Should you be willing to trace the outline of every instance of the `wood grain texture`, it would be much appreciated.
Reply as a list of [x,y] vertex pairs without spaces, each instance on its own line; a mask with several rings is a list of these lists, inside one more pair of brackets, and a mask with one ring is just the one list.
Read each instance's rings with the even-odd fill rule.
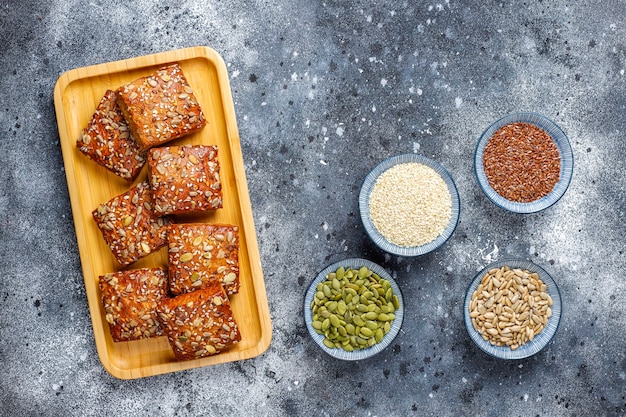
[[[194,47],[70,70],[60,76],[54,89],[54,99],[62,151],[87,296],[98,354],[105,369],[119,379],[131,379],[251,358],[262,354],[270,346],[272,329],[263,275],[233,103],[225,63],[215,51],[207,47]],[[149,74],[161,66],[173,62],[179,62],[209,122],[201,131],[168,143],[169,145],[192,144],[218,145],[225,207],[216,211],[199,214],[173,216],[176,222],[198,222],[234,224],[240,226],[240,270],[241,288],[239,293],[231,297],[232,307],[243,338],[236,346],[217,355],[199,360],[177,361],[165,337],[130,342],[116,343],[112,340],[106,320],[97,283],[100,274],[121,270],[91,216],[91,212],[99,204],[125,191],[132,185],[85,157],[76,147],[76,141],[83,127],[87,124],[97,105],[107,89],[115,89],[125,83]],[[167,249],[163,248],[125,269],[167,265]],[[133,184],[147,179],[146,166]]]

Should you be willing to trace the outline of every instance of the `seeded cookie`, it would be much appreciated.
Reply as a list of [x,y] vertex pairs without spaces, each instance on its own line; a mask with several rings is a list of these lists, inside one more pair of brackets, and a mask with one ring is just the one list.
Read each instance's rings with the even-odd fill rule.
[[167,228],[169,271],[169,283],[170,291],[174,294],[180,294],[208,286],[211,282],[216,280],[222,284],[226,292],[230,295],[237,293],[240,287],[238,254],[239,248],[239,227],[230,225],[218,224],[197,223],[195,224],[171,224]]
[[206,125],[206,120],[198,102],[182,71],[180,65],[174,64],[157,69],[153,74],[138,79],[124,85],[118,89],[118,103],[130,127],[132,133],[140,149],[144,150],[197,131]]
[[156,308],[159,302],[167,296],[167,271],[163,268],[145,268],[105,274],[99,277],[99,285],[101,292],[103,305],[105,310],[105,318],[109,325],[112,337],[115,342],[143,339],[163,335],[163,330],[157,318]]
[[127,266],[148,255],[166,244],[166,225],[170,224],[169,218],[165,216],[159,217],[154,213],[149,184],[145,182],[141,182],[127,191],[98,206],[92,213],[94,219],[112,253],[121,266]]
[[162,300],[157,308],[158,316],[161,324],[177,359],[182,360],[197,359],[215,354],[237,343],[242,339],[237,323],[234,318],[229,300],[220,282],[214,281],[206,288],[190,292],[173,298]]
[[218,159],[218,146],[192,145],[152,148],[148,153],[148,176],[154,201],[154,210],[158,215],[205,211],[221,208],[223,203],[222,187],[220,177],[220,165]]
[[77,141],[77,146],[80,151],[95,162],[131,183],[139,174],[146,161],[145,152],[141,152],[131,134],[127,123],[117,103],[117,94],[111,90],[107,90],[98,105],[88,124],[83,130]]

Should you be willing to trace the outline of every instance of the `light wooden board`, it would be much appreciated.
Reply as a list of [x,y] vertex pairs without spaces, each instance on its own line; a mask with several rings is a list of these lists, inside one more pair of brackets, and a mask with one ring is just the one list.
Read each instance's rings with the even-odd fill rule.
[[[98,354],[105,369],[119,379],[131,379],[251,358],[262,354],[270,346],[272,331],[267,298],[233,104],[226,67],[221,57],[209,47],[192,47],[71,70],[60,76],[54,89],[54,99],[64,163],[89,307]],[[232,307],[242,335],[242,341],[232,348],[210,357],[191,361],[176,361],[166,337],[118,343],[112,341],[101,300],[98,285],[98,276],[121,269],[104,240],[90,213],[99,204],[126,191],[131,185],[83,155],[76,146],[76,140],[94,112],[97,105],[107,89],[115,89],[125,83],[149,74],[165,64],[179,62],[209,122],[201,131],[167,144],[216,144],[219,149],[220,174],[223,186],[224,208],[211,212],[175,217],[175,222],[198,222],[234,224],[240,226],[240,251],[239,255],[241,287],[240,293],[231,296]],[[125,269],[167,265],[167,249],[163,248]],[[134,184],[147,179],[145,165]]]

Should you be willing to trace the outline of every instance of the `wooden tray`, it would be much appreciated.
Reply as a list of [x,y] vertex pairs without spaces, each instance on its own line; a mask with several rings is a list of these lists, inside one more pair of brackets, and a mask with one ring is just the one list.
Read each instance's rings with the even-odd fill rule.
[[[240,144],[233,103],[225,63],[215,51],[207,47],[194,47],[70,70],[60,76],[54,90],[54,99],[63,157],[87,296],[98,354],[105,369],[119,379],[131,379],[251,358],[262,354],[269,346],[271,339],[271,322]],[[240,229],[240,251],[239,255],[241,292],[231,297],[232,307],[242,335],[241,343],[212,357],[189,361],[176,361],[166,337],[118,343],[112,341],[100,297],[98,276],[121,269],[104,240],[91,215],[92,210],[99,204],[127,190],[130,186],[127,182],[90,160],[77,149],[76,140],[88,122],[106,89],[115,89],[125,83],[145,75],[170,62],[179,62],[209,122],[201,131],[167,144],[215,144],[219,147],[220,174],[223,186],[224,208],[211,213],[174,217],[177,222],[192,222],[223,223],[238,225]],[[167,249],[163,248],[127,268],[167,266]],[[145,166],[134,184],[147,179]]]

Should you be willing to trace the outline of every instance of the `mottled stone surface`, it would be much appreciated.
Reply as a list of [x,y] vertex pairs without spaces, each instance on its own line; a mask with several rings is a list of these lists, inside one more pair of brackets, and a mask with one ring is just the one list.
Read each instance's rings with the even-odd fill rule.
[[[207,1],[187,2],[149,1],[7,0],[0,4],[0,288],[0,414],[42,416],[128,415],[373,416],[617,416],[626,414],[626,237],[626,141],[626,47],[625,2],[555,1],[504,2],[466,1],[425,2]],[[53,106],[53,88],[58,76],[69,69],[195,45],[211,46],[225,58],[230,78],[274,329],[271,347],[262,356],[244,361],[130,381],[116,380],[101,367],[94,343]],[[414,259],[385,255],[368,240],[359,218],[357,197],[363,177],[383,158],[403,153],[417,153],[440,161],[455,179],[461,196],[461,222],[449,242],[433,254]],[[391,346],[374,358],[351,364],[328,357],[311,342],[303,323],[302,300],[309,281],[329,263],[348,257],[365,257],[387,268],[401,285],[407,308],[403,329]],[[496,118],[517,110],[535,110],[553,119],[569,136],[576,161],[570,189],[558,203],[542,213],[522,216],[510,214],[493,205],[482,193],[473,174],[473,151],[480,133]],[[529,259],[550,270],[560,287],[564,305],[563,321],[551,345],[530,359],[506,363],[486,356],[471,343],[462,322],[462,299],[473,274],[491,261],[508,257]]]

